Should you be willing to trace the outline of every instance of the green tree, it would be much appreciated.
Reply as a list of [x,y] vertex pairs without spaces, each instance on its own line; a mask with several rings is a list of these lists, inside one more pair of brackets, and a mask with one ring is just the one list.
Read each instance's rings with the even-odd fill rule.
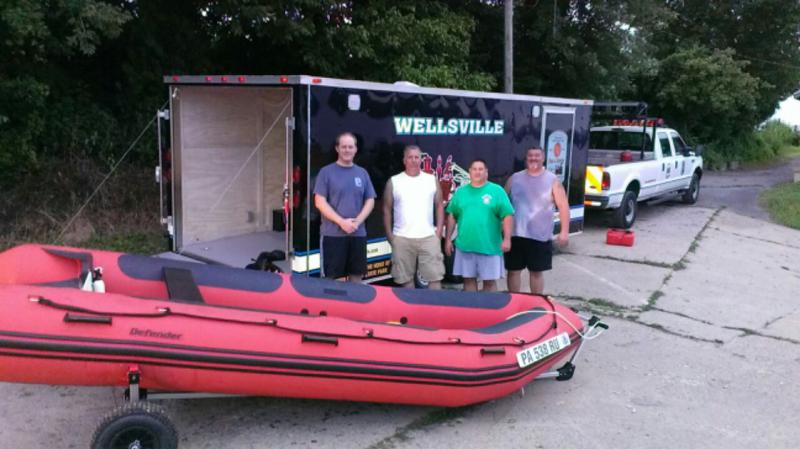
[[16,174],[34,167],[40,153],[49,145],[59,146],[54,140],[61,140],[58,133],[47,133],[64,123],[64,118],[52,114],[69,95],[67,86],[75,86],[68,79],[68,67],[78,60],[92,56],[103,41],[118,36],[129,16],[117,8],[104,2],[91,0],[64,0],[48,2],[22,1],[5,2],[0,7],[0,53],[4,62],[0,69],[0,184],[9,184]]
[[657,106],[670,120],[673,125],[700,142],[710,142],[717,141],[724,137],[734,139],[752,131],[752,124],[758,119],[758,92],[762,82],[745,71],[747,63],[734,58],[735,54],[732,50],[712,51],[702,47],[694,47],[674,53],[661,61],[657,99]]
[[495,83],[493,77],[468,64],[471,37],[475,24],[470,16],[450,10],[441,2],[420,0],[403,2],[382,1],[344,2],[325,0],[274,1],[267,5],[253,1],[214,1],[204,10],[212,35],[216,40],[216,60],[236,71],[255,67],[257,73],[309,73],[327,76],[393,82],[401,79],[426,85],[489,90]]

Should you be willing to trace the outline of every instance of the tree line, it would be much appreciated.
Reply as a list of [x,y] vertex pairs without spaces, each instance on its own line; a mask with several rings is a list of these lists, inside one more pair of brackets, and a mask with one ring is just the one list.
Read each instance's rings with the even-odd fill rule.
[[[304,74],[388,82],[407,80],[421,85],[479,90],[502,90],[503,72],[503,0],[348,0],[168,0],[7,0],[0,9],[0,184],[12,184],[17,176],[36,172],[44,160],[90,158],[111,164],[167,98],[162,76],[177,74]],[[705,0],[516,0],[514,20],[515,93],[648,102],[652,110],[697,143],[707,144],[717,154],[735,158],[739,152],[753,151],[753,128],[771,114],[778,101],[800,88],[800,0],[750,0],[709,2]],[[152,139],[145,139],[131,161],[151,164],[154,158]]]

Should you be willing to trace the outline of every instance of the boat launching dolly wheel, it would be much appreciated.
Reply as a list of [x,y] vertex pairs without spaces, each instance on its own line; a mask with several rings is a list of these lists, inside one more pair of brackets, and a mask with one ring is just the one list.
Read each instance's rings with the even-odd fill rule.
[[141,371],[137,365],[130,365],[128,372],[129,387],[126,396],[128,402],[116,408],[103,419],[97,427],[92,438],[91,449],[177,449],[178,443],[178,436],[175,428],[162,407],[153,403],[142,400],[144,390],[140,390],[139,385],[141,377]]
[[127,403],[117,408],[105,417],[98,426],[93,435],[91,449],[176,449],[178,445],[178,439],[177,432],[161,407],[155,404],[143,401],[133,403]]

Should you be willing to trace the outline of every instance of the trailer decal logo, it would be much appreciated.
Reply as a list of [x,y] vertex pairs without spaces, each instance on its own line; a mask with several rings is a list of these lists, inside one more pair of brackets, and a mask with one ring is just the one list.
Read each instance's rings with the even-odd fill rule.
[[474,119],[421,117],[398,116],[394,118],[395,131],[397,135],[460,135],[493,136],[503,135],[504,131],[504,120],[490,120]]

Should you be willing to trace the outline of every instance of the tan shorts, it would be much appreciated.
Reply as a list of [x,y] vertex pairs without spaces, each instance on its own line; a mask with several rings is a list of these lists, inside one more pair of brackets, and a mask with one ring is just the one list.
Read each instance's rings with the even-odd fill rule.
[[439,281],[443,279],[445,272],[441,247],[441,240],[434,236],[416,239],[395,236],[392,245],[392,269],[391,273],[396,283],[404,284],[413,280],[417,270],[426,281]]

